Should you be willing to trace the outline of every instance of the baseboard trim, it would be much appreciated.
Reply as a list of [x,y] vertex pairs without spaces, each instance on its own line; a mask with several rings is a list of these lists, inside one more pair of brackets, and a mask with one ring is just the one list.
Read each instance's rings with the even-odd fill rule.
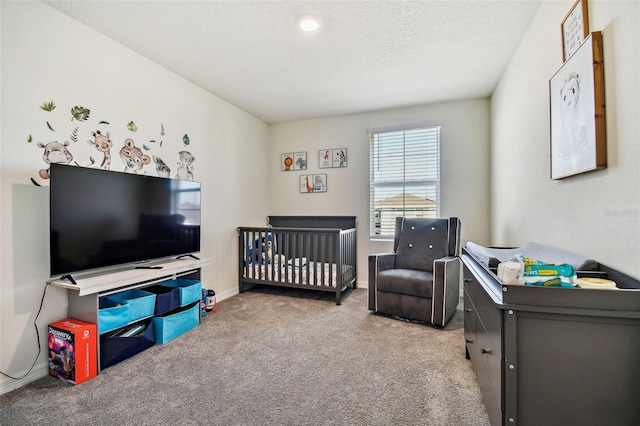
[[234,288],[229,290],[228,290],[221,293],[216,293],[216,298],[217,302],[224,300],[240,293],[238,288]]
[[[4,376],[0,376],[0,395],[4,394],[23,386],[29,383],[49,375],[49,370],[48,361],[35,366],[23,379],[11,379]],[[22,376],[26,371],[19,372],[21,373],[11,374],[14,376]]]

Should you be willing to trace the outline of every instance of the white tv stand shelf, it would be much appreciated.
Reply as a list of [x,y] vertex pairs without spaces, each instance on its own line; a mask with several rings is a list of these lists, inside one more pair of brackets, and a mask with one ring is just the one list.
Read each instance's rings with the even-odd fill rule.
[[[83,296],[117,289],[130,288],[145,286],[147,281],[163,279],[191,270],[200,268],[211,263],[209,259],[201,259],[186,258],[175,260],[176,259],[163,260],[141,264],[145,269],[136,269],[136,266],[129,266],[125,268],[112,270],[108,272],[90,273],[74,276],[74,278],[77,284],[74,284],[65,279],[56,279],[49,281],[52,285],[59,287],[79,291],[79,296]],[[146,269],[148,267],[159,267],[159,269]]]
[[[48,282],[52,285],[67,289],[69,303],[68,312],[69,317],[98,325],[97,354],[98,373],[105,368],[144,350],[154,344],[155,331],[152,326],[159,314],[151,311],[149,317],[137,317],[121,325],[117,325],[115,329],[138,323],[148,326],[144,337],[123,339],[110,337],[110,329],[101,330],[102,321],[109,321],[101,315],[101,300],[107,300],[114,295],[134,289],[149,290],[164,282],[179,279],[197,282],[199,292],[201,277],[201,268],[211,263],[210,259],[197,259],[189,257],[180,259],[165,259],[139,265],[137,269],[135,265],[99,272],[73,275],[74,284],[67,278],[52,279]],[[159,316],[172,315],[174,318],[172,324],[177,324],[175,320],[180,317],[179,325],[174,326],[181,331],[173,333],[172,338],[198,325],[200,321],[199,294],[197,300],[168,311]],[[162,344],[168,339],[163,336],[159,342]],[[155,342],[159,341],[156,333]]]

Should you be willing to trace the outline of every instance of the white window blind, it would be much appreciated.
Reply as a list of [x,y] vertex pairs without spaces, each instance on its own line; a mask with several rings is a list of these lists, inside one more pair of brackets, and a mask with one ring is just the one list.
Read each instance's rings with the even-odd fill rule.
[[440,167],[440,126],[374,132],[369,132],[370,146],[370,237],[374,239],[384,239],[393,238],[396,216],[411,218],[427,217],[432,218],[439,217]]

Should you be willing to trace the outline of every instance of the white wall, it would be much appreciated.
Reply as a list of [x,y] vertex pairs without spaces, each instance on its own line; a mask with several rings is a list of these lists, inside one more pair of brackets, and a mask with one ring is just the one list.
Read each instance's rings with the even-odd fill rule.
[[[270,125],[269,168],[270,196],[269,201],[269,214],[334,215],[356,215],[358,225],[358,282],[365,287],[367,280],[367,254],[389,251],[393,248],[391,241],[369,241],[369,149],[368,128],[419,123],[441,125],[441,217],[458,216],[462,222],[462,239],[489,244],[489,147],[489,99],[472,100],[411,107],[337,117]],[[342,168],[319,169],[318,164],[318,151],[322,149],[347,147],[348,167]],[[314,173],[327,173],[327,193],[299,193],[299,175]],[[279,165],[281,153],[307,151],[308,170],[282,172]]]
[[[0,370],[15,376],[24,375],[34,361],[37,352],[36,337],[33,324],[49,274],[48,217],[48,182],[38,177],[38,171],[46,166],[36,142],[67,141],[75,127],[79,128],[77,142],[70,142],[70,150],[79,164],[88,165],[90,155],[100,164],[103,155],[87,143],[93,130],[110,131],[113,142],[113,171],[125,169],[117,154],[127,137],[133,138],[137,146],[148,145],[147,154],[161,156],[175,173],[179,150],[189,150],[195,157],[194,178],[202,183],[202,257],[211,259],[213,264],[203,269],[203,287],[214,289],[221,299],[237,292],[236,262],[237,226],[262,223],[267,213],[268,195],[261,177],[267,174],[268,129],[266,124],[111,40],[39,2],[3,2],[1,6],[2,48],[0,160],[1,167],[0,254],[2,271],[0,277]],[[41,343],[46,349],[46,324],[67,317],[66,291],[49,286],[38,323]],[[71,120],[70,109],[76,105],[88,107],[91,111],[87,122]],[[33,372],[24,381],[46,374],[46,350],[42,350]],[[23,384],[0,377],[0,392]],[[45,112],[38,106],[53,99],[57,106],[53,112]],[[133,120],[138,126],[138,132],[127,131],[126,124]],[[145,173],[156,176],[153,163],[145,167]],[[189,134],[190,144],[185,147],[181,136]],[[164,125],[166,134],[160,136],[160,122]],[[43,187],[32,185],[30,178],[36,179]],[[98,124],[101,120],[109,121],[110,125]],[[47,120],[56,131],[47,129]]]
[[604,53],[608,168],[558,181],[549,179],[549,131],[550,127],[548,81],[562,64],[562,55],[559,25],[575,0],[544,2],[492,97],[491,188],[492,198],[491,203],[492,243],[496,245],[518,246],[528,241],[547,243],[588,256],[640,278],[640,104],[640,3],[635,1],[588,1],[589,31],[603,31]]

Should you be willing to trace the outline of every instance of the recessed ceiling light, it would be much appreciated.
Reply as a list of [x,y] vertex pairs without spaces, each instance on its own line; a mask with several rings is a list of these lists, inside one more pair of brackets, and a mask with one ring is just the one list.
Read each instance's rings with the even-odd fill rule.
[[321,25],[321,20],[316,17],[312,15],[306,14],[308,15],[303,15],[298,18],[297,23],[300,28],[304,31],[308,32],[312,32],[318,30]]

